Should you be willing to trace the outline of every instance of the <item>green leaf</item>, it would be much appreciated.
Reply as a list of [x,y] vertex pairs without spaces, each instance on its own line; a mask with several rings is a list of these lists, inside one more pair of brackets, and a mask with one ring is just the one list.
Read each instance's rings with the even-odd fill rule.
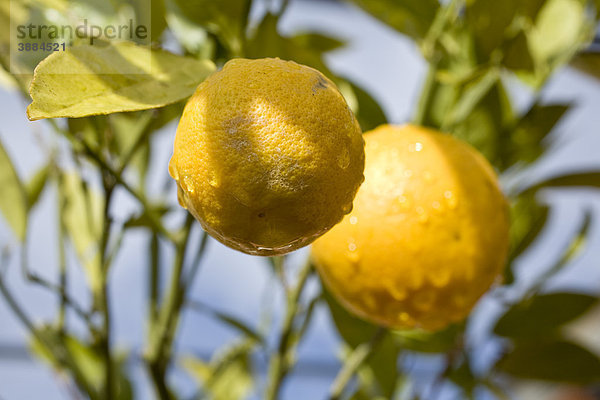
[[547,0],[536,18],[534,27],[529,36],[529,43],[534,59],[540,63],[547,63],[552,61],[566,52],[571,52],[577,49],[577,44],[582,42],[582,31],[585,25],[585,10],[581,1],[577,0]]
[[501,1],[489,0],[475,0],[469,2],[465,11],[466,20],[474,35],[481,61],[485,61],[489,59],[494,49],[498,48],[503,42],[506,36],[505,32],[511,24],[517,12],[518,4],[523,0],[505,0]]
[[[549,207],[545,204],[540,204],[536,199],[535,193],[520,195],[517,200],[512,203],[510,209],[510,245],[509,260],[513,260],[523,253],[537,237],[545,225],[549,215]],[[504,282],[507,284],[512,282]]]
[[542,105],[536,102],[530,108],[518,121],[515,127],[510,134],[510,138],[502,148],[502,157],[505,165],[509,166],[519,162],[529,163],[535,161],[544,151],[548,144],[544,140],[569,109],[571,105],[565,104],[558,104]]
[[438,0],[405,0],[401,1],[389,0],[351,0],[353,2],[378,19],[398,31],[415,39],[423,39],[426,35],[431,25],[440,6]]
[[445,124],[452,126],[462,122],[472,113],[475,108],[485,97],[497,83],[500,77],[498,69],[491,68],[474,81],[466,85],[462,93],[460,98],[456,103],[447,118]]
[[538,337],[548,336],[565,324],[577,318],[593,307],[598,301],[597,297],[576,293],[550,293],[536,296],[524,302],[511,307],[497,322],[494,328],[494,333],[501,336],[516,338],[529,338],[534,339]]
[[[378,396],[383,396],[390,399],[398,383],[399,376],[396,365],[400,350],[397,342],[391,335],[387,335],[366,362],[358,371],[359,380],[362,386],[362,390],[368,392],[371,398]],[[333,297],[328,291],[324,289],[323,296],[327,303],[331,316],[339,334],[351,350],[362,344],[370,341],[379,328],[349,314]]]
[[27,205],[29,210],[34,207],[37,203],[48,181],[50,173],[51,165],[46,165],[42,167],[34,174],[26,185],[25,189],[27,194]]
[[577,55],[570,64],[579,70],[597,79],[600,79],[600,53],[594,52],[582,52]]
[[364,133],[365,132],[371,130],[382,124],[387,123],[387,119],[383,111],[377,101],[372,98],[370,94],[353,83],[349,82],[351,88],[355,95],[358,106],[355,112],[356,117]]
[[458,366],[451,369],[448,374],[448,379],[462,389],[467,399],[474,399],[474,391],[478,383],[478,379],[474,374],[471,367],[470,362],[467,356],[468,355],[464,355]]
[[153,228],[154,226],[151,215],[155,218],[159,220],[167,213],[172,210],[167,204],[161,203],[157,203],[155,204],[150,204],[148,208],[141,213],[132,216],[124,223],[124,227],[129,229],[134,228],[138,228],[142,227],[147,228]]
[[526,189],[527,192],[534,192],[542,188],[553,187],[589,187],[600,188],[600,172],[582,172],[578,173],[575,173],[558,176],[540,182]]
[[0,142],[0,186],[2,189],[0,196],[0,210],[4,216],[5,220],[12,229],[18,240],[24,241],[26,232],[27,222],[27,199],[25,191],[9,156]]
[[87,272],[89,283],[95,294],[100,286],[101,261],[99,245],[104,227],[103,213],[104,205],[104,200],[98,192],[88,187],[86,183],[75,172],[61,176],[60,189],[65,201],[63,213],[65,228],[73,244],[78,257]]
[[166,20],[171,31],[179,43],[190,53],[196,55],[200,58],[212,58],[214,49],[214,41],[210,38],[206,29],[195,22],[180,8],[175,0],[166,0]]
[[264,339],[261,334],[247,324],[240,320],[238,318],[223,312],[217,311],[199,302],[190,302],[189,306],[195,310],[208,314],[219,320],[225,324],[228,325],[244,334],[248,337],[254,339],[258,343],[263,343]]
[[532,57],[525,31],[521,30],[511,39],[505,42],[503,64],[507,68],[519,73],[531,74],[535,73],[535,62]]
[[[73,336],[58,332],[55,328],[48,326],[38,328],[38,334],[44,338],[45,344],[52,344],[50,348],[33,338],[30,343],[30,351],[58,371],[64,371],[72,374],[78,386],[93,398],[98,398],[104,387],[105,369],[105,358],[100,349]],[[134,399],[133,387],[125,372],[125,365],[126,357],[122,355],[113,358],[114,367],[112,367],[113,377],[116,384],[116,393],[115,400],[130,400]]]
[[517,378],[577,384],[590,384],[600,382],[600,358],[576,344],[564,341],[545,342],[541,341],[534,341],[519,344],[496,364],[496,368]]
[[345,42],[341,40],[320,34],[316,33],[299,33],[290,38],[290,39],[302,47],[314,49],[314,51],[321,53],[328,52],[337,49],[344,46]]
[[481,100],[464,120],[450,131],[459,138],[469,143],[477,149],[497,168],[502,170],[503,163],[499,156],[499,149],[503,144],[502,142],[508,121],[512,120],[512,106],[502,83],[499,80]]
[[30,89],[30,94],[33,100],[27,109],[29,120],[62,117],[80,117],[92,115],[157,108],[187,98],[192,94],[199,83],[215,70],[214,64],[210,61],[178,56],[161,50],[152,50],[127,42],[122,42],[105,46],[95,45],[85,45],[72,47],[66,51],[53,53],[41,62],[36,69]]
[[458,348],[462,340],[464,331],[464,324],[453,324],[442,330],[435,332],[430,332],[418,329],[402,331],[394,331],[394,335],[401,348],[414,351],[428,353],[444,353]]
[[241,55],[245,33],[251,2],[250,0],[222,0],[217,2],[213,0],[173,0],[188,19],[205,28],[220,38],[231,54],[237,56]]
[[255,344],[245,341],[226,348],[214,356],[209,364],[197,358],[191,357],[184,358],[182,362],[183,366],[198,382],[202,384],[202,390],[210,395],[210,400],[239,400],[247,398],[251,391],[254,384],[253,380],[251,360],[251,354]]

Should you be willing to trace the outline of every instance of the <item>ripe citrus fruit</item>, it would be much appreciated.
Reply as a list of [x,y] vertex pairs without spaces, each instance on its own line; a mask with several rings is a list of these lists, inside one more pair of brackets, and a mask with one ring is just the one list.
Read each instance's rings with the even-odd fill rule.
[[364,143],[359,125],[336,86],[318,71],[293,62],[276,59],[232,59],[219,71],[201,83],[186,105],[176,133],[174,152],[169,165],[170,174],[177,182],[179,203],[191,212],[207,232],[226,245],[246,253],[258,255],[273,255],[286,253],[308,244],[341,220],[351,210],[353,197],[363,180],[364,158]]
[[340,223],[316,241],[312,247],[312,257],[323,281],[338,300],[352,312],[370,321],[396,329],[413,328],[436,330],[464,318],[482,294],[489,288],[503,268],[508,251],[508,214],[507,205],[491,166],[475,149],[451,136],[412,125],[399,126],[383,125],[364,135],[366,143],[365,181],[355,198],[353,211]]

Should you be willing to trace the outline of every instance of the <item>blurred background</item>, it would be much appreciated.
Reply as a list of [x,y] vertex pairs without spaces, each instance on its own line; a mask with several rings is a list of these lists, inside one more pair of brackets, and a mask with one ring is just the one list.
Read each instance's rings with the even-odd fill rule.
[[[307,0],[292,0],[279,22],[278,31],[283,36],[291,36],[300,32],[317,32],[344,41],[344,46],[324,53],[325,64],[337,75],[346,78],[365,90],[380,104],[389,123],[405,123],[412,119],[429,67],[414,41],[376,19],[357,6],[346,2]],[[564,268],[550,278],[544,287],[545,291],[583,292],[597,297],[600,292],[600,184],[599,178],[593,187],[548,188],[537,193],[538,200],[549,207],[547,222],[534,242],[513,264],[515,283],[492,292],[482,299],[469,322],[466,341],[472,355],[472,368],[485,371],[499,356],[503,339],[490,335],[490,329],[509,304],[522,296],[543,274],[554,266],[585,223],[587,228],[583,250]],[[525,112],[534,99],[543,103],[568,103],[572,106],[544,140],[550,148],[516,178],[510,171],[502,177],[507,186],[524,182],[531,185],[568,172],[600,171],[600,80],[569,65],[555,73],[539,93],[532,92],[523,82],[511,75],[504,80],[516,112]],[[245,255],[229,249],[210,238],[202,266],[189,296],[212,309],[235,316],[255,328],[265,319],[265,309],[271,308],[276,321],[281,319],[284,307],[283,294],[266,259]],[[145,282],[148,232],[133,231],[127,234],[113,267],[109,288],[114,320],[112,327],[115,347],[130,350],[134,356],[128,362],[137,398],[148,399],[154,396],[139,357],[145,330]],[[0,299],[0,400],[73,398],[64,376],[29,354],[29,335],[4,302]],[[341,341],[325,304],[317,305],[313,319],[299,348],[297,367],[283,387],[282,399],[323,399],[339,369]],[[16,89],[4,86],[0,90],[1,127],[0,138],[19,175],[28,180],[45,163],[48,144],[54,140],[45,121],[29,122],[25,113],[28,102]],[[207,359],[238,336],[239,332],[200,311],[186,308],[176,343],[177,351]],[[40,275],[50,277],[56,274],[56,245],[56,198],[53,187],[44,192],[31,217],[28,254],[30,263]],[[38,323],[51,319],[56,309],[56,297],[23,281],[17,261],[12,258],[4,278],[18,300]],[[175,185],[167,180],[166,171],[177,122],[176,118],[154,135],[152,156],[148,175],[160,178],[148,180],[148,192],[161,193],[163,185],[169,185],[167,203],[177,208]],[[444,366],[445,355],[405,352],[398,363],[413,379],[413,389],[424,399],[432,399],[432,381]],[[584,392],[557,384],[522,381],[510,386],[509,398],[536,399],[591,399],[600,397],[589,385]],[[596,354],[600,354],[600,308],[594,307],[567,327],[567,336],[575,338]],[[69,289],[73,297],[83,304],[89,303],[84,273],[72,261],[70,265]],[[124,193],[118,192],[111,212],[116,220],[125,220],[138,206]],[[170,378],[187,398],[196,392],[194,378],[177,368]],[[439,399],[463,398],[459,386],[447,380],[440,389]],[[8,249],[15,246],[15,240],[5,221],[0,218],[0,242]],[[289,257],[290,271],[296,271],[309,253],[306,248]],[[260,20],[270,5],[254,1],[250,19]],[[490,391],[479,387],[474,396],[478,399],[498,398]],[[180,52],[175,40],[167,34],[164,47]],[[68,320],[74,332],[85,332],[74,317]],[[265,359],[255,359],[259,375],[266,372]],[[319,292],[317,281],[311,281],[306,296]],[[173,254],[166,248],[161,257],[169,260]],[[68,146],[65,140],[59,140],[59,146]],[[260,398],[259,391],[252,398]]]

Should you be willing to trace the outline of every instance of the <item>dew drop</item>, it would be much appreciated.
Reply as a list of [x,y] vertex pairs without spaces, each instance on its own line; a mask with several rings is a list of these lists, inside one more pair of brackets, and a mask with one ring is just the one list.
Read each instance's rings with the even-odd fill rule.
[[357,247],[355,243],[350,243],[348,246],[348,250],[351,252],[357,251],[356,250]]
[[409,169],[406,170],[405,169],[403,173],[404,177],[408,178],[412,177],[413,173],[413,171]]
[[441,206],[441,205],[438,201],[434,201],[433,203],[432,201],[432,208],[436,210],[440,210]]
[[182,208],[187,209],[186,202],[186,197],[185,193],[182,188],[178,185],[177,186],[177,196],[178,202]]
[[412,321],[412,319],[409,314],[405,312],[401,312],[398,316],[399,321],[405,324],[410,324]]
[[409,200],[404,196],[402,195],[403,196],[399,196],[398,201],[403,208],[408,208],[410,204]]
[[353,217],[350,217],[349,221],[351,225],[356,225],[358,220],[356,216],[351,216]]
[[352,211],[353,207],[352,203],[349,203],[342,206],[342,211],[344,215],[350,213]]
[[421,151],[423,147],[422,143],[418,142],[416,143],[415,143],[414,147],[416,152],[420,152]]
[[183,189],[187,192],[191,194],[193,194],[195,191],[195,187],[193,179],[191,176],[184,176],[182,184]]
[[431,284],[435,287],[440,288],[445,287],[449,283],[451,275],[450,270],[446,268],[447,269],[442,269],[432,272],[428,277]]
[[413,298],[413,303],[416,308],[422,311],[430,310],[433,305],[435,301],[435,295],[433,291],[429,290],[422,290],[417,292]]
[[397,286],[398,285],[391,285],[388,289],[391,295],[394,299],[398,301],[402,301],[406,299],[408,295],[407,291],[405,288]]
[[348,149],[344,149],[340,155],[339,154],[337,158],[337,162],[338,166],[342,169],[347,169],[350,163],[350,155]]
[[220,185],[220,183],[216,173],[212,172],[210,172],[208,181],[209,185],[215,188],[219,187]]
[[453,209],[455,209],[457,206],[458,202],[456,198],[452,192],[450,191],[446,191],[444,194],[448,208]]
[[432,181],[433,176],[432,176],[431,172],[427,171],[426,170],[423,174],[423,176],[424,180],[428,182]]

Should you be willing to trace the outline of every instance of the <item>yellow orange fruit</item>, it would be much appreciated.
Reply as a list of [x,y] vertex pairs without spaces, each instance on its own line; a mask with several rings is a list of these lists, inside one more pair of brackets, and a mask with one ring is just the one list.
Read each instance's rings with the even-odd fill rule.
[[286,253],[308,244],[341,220],[351,209],[352,201],[363,179],[364,159],[364,143],[358,123],[335,84],[317,70],[289,61],[269,58],[256,60],[232,59],[220,70],[201,83],[186,105],[176,133],[173,155],[169,167],[170,174],[177,181],[180,204],[189,210],[208,233],[226,245],[246,253],[258,255],[274,255]]
[[340,223],[316,241],[312,247],[312,257],[323,281],[340,303],[357,315],[378,324],[398,329],[413,328],[436,330],[466,317],[482,294],[487,291],[504,267],[508,249],[508,216],[507,203],[500,189],[495,173],[485,158],[469,145],[451,136],[413,125],[397,126],[385,125],[365,134],[366,148],[365,181],[358,192],[352,212]]

